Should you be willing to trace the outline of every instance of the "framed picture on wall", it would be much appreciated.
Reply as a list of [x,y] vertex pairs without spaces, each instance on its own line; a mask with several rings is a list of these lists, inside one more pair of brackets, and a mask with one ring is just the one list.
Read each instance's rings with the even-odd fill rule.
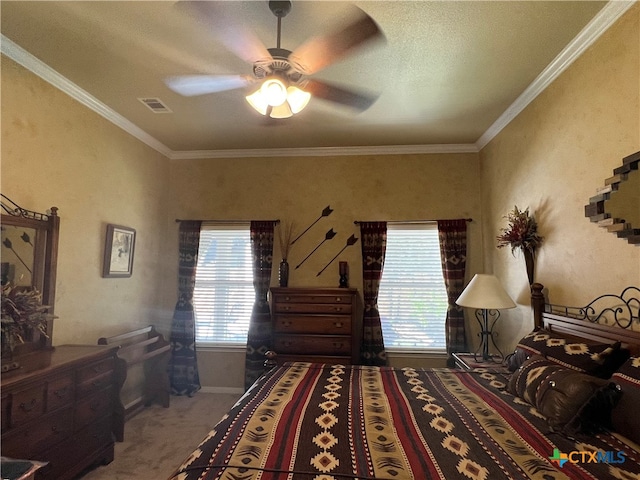
[[130,277],[132,273],[136,232],[135,229],[118,225],[108,224],[107,226],[104,256],[103,271],[103,277]]

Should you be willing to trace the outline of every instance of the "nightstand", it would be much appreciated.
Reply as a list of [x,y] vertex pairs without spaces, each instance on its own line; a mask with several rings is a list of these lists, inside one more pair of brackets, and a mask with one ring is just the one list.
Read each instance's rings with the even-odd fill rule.
[[490,360],[484,361],[481,354],[475,355],[472,353],[463,353],[457,352],[451,354],[455,362],[456,368],[469,371],[478,368],[499,369],[501,370],[506,368],[500,355],[490,355]]

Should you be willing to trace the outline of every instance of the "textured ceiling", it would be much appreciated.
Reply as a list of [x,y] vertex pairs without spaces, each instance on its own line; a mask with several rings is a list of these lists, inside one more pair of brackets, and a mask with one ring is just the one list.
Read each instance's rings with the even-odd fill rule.
[[[3,52],[20,59],[34,57],[51,69],[56,78],[75,87],[128,129],[129,124],[165,154],[195,155],[199,152],[245,150],[412,146],[475,146],[527,89],[599,13],[607,2],[523,1],[364,1],[352,2],[370,15],[384,32],[385,41],[375,43],[316,73],[314,78],[379,94],[376,103],[360,114],[314,97],[303,112],[287,120],[269,121],[252,110],[243,98],[250,90],[239,89],[185,98],[168,89],[163,80],[168,76],[191,74],[251,74],[252,66],[228,51],[210,29],[186,14],[171,1],[1,1]],[[294,1],[291,12],[282,20],[282,47],[292,50],[313,35],[327,32],[343,16],[348,3],[328,1]],[[218,6],[225,15],[256,33],[266,47],[275,47],[277,21],[264,1],[227,1]],[[137,99],[143,97],[159,97],[173,113],[153,113]]]

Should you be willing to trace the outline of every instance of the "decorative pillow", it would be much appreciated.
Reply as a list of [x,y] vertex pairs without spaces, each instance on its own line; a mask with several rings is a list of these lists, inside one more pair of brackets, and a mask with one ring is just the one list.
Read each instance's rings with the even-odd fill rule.
[[640,404],[640,357],[630,357],[618,371],[613,374],[611,380],[615,382],[622,392],[622,396],[619,403],[614,409],[612,413],[612,422],[614,430],[639,444],[640,444],[640,416],[638,413],[638,407]]
[[620,392],[613,383],[570,369],[537,355],[533,355],[511,376],[507,390],[535,407],[547,420],[548,425],[554,430],[569,434],[582,433],[592,433],[605,428],[611,428],[611,412],[620,397]]
[[507,357],[506,363],[510,371],[515,371],[526,359],[535,354],[540,355],[560,365],[582,372],[602,378],[609,378],[625,361],[629,356],[629,350],[620,348],[620,341],[610,344],[585,341],[574,337],[565,336],[543,329],[537,329],[521,339],[517,345],[514,353]]

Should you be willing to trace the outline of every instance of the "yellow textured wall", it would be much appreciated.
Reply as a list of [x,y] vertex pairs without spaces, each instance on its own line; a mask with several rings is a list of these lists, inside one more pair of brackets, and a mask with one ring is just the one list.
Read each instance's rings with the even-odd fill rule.
[[[477,180],[477,154],[437,154],[358,157],[257,158],[237,159],[179,160],[171,162],[171,176],[175,201],[168,207],[175,218],[216,219],[279,219],[284,224],[293,224],[295,234],[300,233],[321,215],[322,210],[329,204],[334,211],[331,215],[320,220],[292,247],[288,260],[291,266],[289,286],[338,286],[338,260],[348,261],[353,275],[349,282],[351,286],[361,289],[361,279],[355,273],[360,271],[360,242],[348,248],[321,275],[316,276],[342,248],[351,234],[360,237],[356,220],[405,220],[473,217],[477,220],[468,226],[472,244],[470,255],[471,268],[480,268],[479,187]],[[295,268],[324,238],[331,227],[337,234],[333,239],[324,243],[299,269]],[[274,262],[279,262],[281,257],[277,244]],[[274,269],[273,284],[277,283],[277,273]]]
[[[362,292],[360,241],[346,249],[321,275],[317,275],[344,246],[350,235],[360,236],[355,220],[405,220],[459,218],[474,218],[469,225],[468,271],[470,275],[482,269],[482,255],[477,154],[437,154],[431,155],[412,155],[352,157],[217,159],[171,161],[171,176],[175,200],[169,207],[172,217],[183,219],[279,219],[284,223],[294,223],[296,233],[300,233],[320,216],[323,209],[329,204],[334,211],[331,215],[322,219],[296,242],[289,255],[291,272],[289,286],[338,286],[338,261],[348,261],[351,274],[349,284]],[[241,386],[241,369],[245,366],[242,352],[211,353],[201,349],[199,354],[200,374],[203,385]],[[324,243],[299,269],[294,268],[325,238],[326,232],[332,227],[337,234],[333,239]],[[276,239],[272,285],[278,285],[277,264],[281,258]],[[444,366],[441,359],[436,363],[423,359],[422,365]],[[406,365],[406,359],[393,360]]]
[[[164,254],[167,225],[166,208],[166,186],[168,166],[166,158],[7,58],[2,57],[2,86],[1,191],[22,207],[42,212],[53,206],[58,207],[61,220],[57,278],[56,315],[53,343],[95,343],[99,337],[119,333],[137,325],[146,325],[168,316],[161,306],[162,292],[160,286],[169,266],[175,263]],[[105,232],[108,222],[136,228],[137,232],[133,274],[130,279],[101,278]]]
[[508,291],[521,307],[503,312],[501,343],[510,349],[515,341],[533,328],[528,303],[528,285],[522,255],[513,257],[508,249],[496,249],[495,237],[506,222],[502,217],[516,205],[534,212],[545,240],[537,257],[536,280],[548,288],[549,300],[554,303],[582,306],[603,293],[620,293],[625,286],[640,284],[640,246],[634,246],[594,225],[584,215],[584,207],[615,168],[622,165],[622,158],[640,149],[640,5],[635,5],[494,139],[481,153],[483,192],[483,212],[485,243],[485,262],[502,281]]

